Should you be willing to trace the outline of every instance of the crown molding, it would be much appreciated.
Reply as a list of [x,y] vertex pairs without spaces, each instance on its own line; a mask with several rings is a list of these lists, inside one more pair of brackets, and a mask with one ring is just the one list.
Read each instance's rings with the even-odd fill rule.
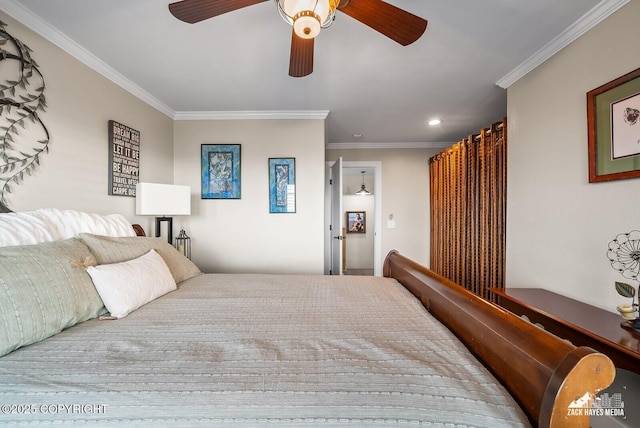
[[342,142],[340,143],[330,143],[326,144],[326,149],[442,149],[450,147],[456,143],[452,142],[379,142],[381,143],[373,142]]
[[603,0],[565,30],[505,76],[495,83],[500,87],[506,89],[520,79],[551,57],[622,7],[627,4],[630,0]]
[[295,120],[314,119],[319,119],[323,120],[327,118],[330,110],[312,110],[288,111],[285,110],[281,111],[192,111],[176,112],[173,119],[177,121],[198,120],[269,120],[273,119],[278,120],[284,120],[291,119]]
[[0,0],[0,9],[21,23],[83,63],[149,105],[173,119],[175,111],[108,65],[83,47],[55,28],[15,0]]

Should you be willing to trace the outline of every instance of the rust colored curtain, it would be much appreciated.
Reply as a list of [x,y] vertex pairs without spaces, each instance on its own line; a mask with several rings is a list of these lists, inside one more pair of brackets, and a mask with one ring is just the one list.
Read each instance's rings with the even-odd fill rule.
[[431,216],[430,269],[486,299],[495,301],[493,294],[488,292],[488,288],[504,288],[506,220],[506,180],[507,124],[506,118],[477,134],[469,137],[431,158],[429,162]]

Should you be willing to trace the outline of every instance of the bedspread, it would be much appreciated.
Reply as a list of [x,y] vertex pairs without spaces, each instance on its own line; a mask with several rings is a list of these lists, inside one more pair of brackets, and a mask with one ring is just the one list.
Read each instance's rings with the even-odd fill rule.
[[82,426],[308,426],[386,426],[390,424],[466,427],[498,427],[529,426],[527,418],[508,393],[454,336],[429,314],[415,298],[393,279],[372,277],[235,274],[205,274],[183,282],[178,289],[146,305],[121,320],[92,320],[76,325],[44,341],[13,352],[0,358],[0,425],[42,421],[75,423]]

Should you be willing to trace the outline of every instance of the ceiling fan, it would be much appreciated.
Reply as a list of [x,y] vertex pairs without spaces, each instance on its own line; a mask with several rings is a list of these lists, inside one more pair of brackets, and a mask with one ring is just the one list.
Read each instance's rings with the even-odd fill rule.
[[[293,27],[290,56],[289,75],[293,77],[305,77],[313,72],[314,38],[319,34],[320,29],[330,26],[334,19],[337,9],[404,46],[411,44],[421,37],[427,26],[427,21],[419,17],[381,0],[274,0],[282,18]],[[249,6],[263,2],[268,0],[183,0],[169,4],[169,10],[177,18],[188,23],[195,23]]]

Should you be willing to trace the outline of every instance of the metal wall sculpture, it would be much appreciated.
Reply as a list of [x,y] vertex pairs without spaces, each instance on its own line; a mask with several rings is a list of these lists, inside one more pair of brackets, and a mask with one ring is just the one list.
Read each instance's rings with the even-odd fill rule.
[[40,117],[40,113],[45,111],[46,106],[44,78],[32,56],[32,49],[7,32],[5,23],[0,20],[0,212],[9,212],[7,195],[13,192],[14,187],[22,183],[26,176],[31,176],[40,164],[41,156],[48,151],[50,137],[47,129]]

